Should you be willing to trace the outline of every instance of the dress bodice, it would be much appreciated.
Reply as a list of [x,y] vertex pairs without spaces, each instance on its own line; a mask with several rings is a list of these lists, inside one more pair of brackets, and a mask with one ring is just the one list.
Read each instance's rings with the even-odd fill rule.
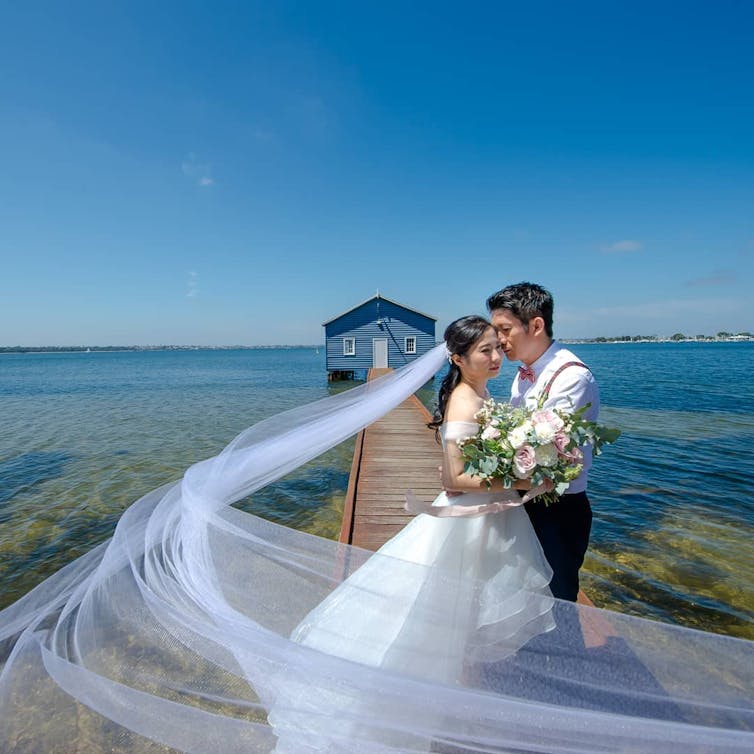
[[458,440],[467,438],[475,435],[480,425],[475,421],[450,421],[444,423],[441,427],[441,437],[445,446],[449,442],[454,442]]

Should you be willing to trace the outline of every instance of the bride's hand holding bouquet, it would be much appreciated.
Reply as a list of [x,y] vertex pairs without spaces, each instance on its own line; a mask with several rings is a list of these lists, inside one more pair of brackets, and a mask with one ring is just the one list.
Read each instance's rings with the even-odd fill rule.
[[604,444],[615,442],[620,434],[619,429],[609,428],[584,418],[588,405],[571,412],[555,409],[546,409],[539,406],[533,409],[522,408],[487,399],[475,416],[480,426],[475,435],[457,442],[464,462],[464,473],[482,479],[489,487],[495,479],[502,481],[503,488],[514,488],[522,480],[528,481],[533,489],[543,490],[536,497],[547,504],[555,501],[581,473],[583,457],[582,446],[590,444],[595,455],[599,455]]

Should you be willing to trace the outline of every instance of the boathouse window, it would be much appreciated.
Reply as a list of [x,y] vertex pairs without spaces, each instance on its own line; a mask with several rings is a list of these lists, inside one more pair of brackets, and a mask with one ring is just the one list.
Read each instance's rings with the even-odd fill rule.
[[343,356],[355,356],[355,337],[347,337],[343,339]]
[[406,336],[405,339],[405,345],[404,352],[407,354],[416,354],[416,336]]

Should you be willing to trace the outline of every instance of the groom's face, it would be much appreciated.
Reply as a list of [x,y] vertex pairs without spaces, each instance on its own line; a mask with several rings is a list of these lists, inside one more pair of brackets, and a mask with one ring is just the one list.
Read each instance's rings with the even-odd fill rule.
[[508,360],[513,361],[522,361],[527,364],[533,363],[540,354],[538,339],[535,334],[537,329],[533,320],[526,325],[509,311],[504,309],[491,310],[491,323],[495,327],[499,341]]

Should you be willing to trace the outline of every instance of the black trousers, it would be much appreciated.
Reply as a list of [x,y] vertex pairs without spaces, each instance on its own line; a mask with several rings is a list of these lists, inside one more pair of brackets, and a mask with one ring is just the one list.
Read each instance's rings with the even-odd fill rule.
[[579,572],[588,546],[592,520],[591,506],[585,492],[562,495],[557,502],[547,505],[535,500],[525,504],[525,508],[548,561],[554,572],[550,587],[554,597],[575,602],[579,589]]

